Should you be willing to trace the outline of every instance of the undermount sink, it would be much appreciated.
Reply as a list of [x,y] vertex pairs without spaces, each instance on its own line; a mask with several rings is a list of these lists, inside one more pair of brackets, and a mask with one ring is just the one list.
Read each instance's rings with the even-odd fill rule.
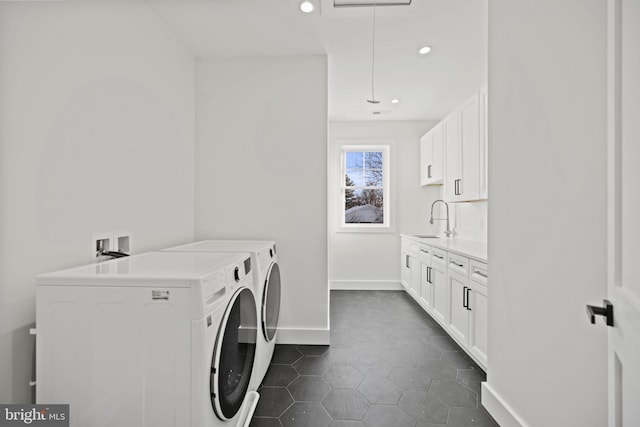
[[439,238],[439,236],[435,235],[413,235],[414,237],[421,238]]

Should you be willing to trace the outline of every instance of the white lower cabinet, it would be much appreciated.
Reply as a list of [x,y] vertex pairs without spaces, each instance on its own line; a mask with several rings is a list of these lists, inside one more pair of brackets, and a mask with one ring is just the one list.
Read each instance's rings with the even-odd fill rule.
[[488,314],[487,305],[488,301],[487,272],[487,268],[486,264],[474,261],[471,261],[470,280],[471,291],[469,304],[471,312],[471,317],[470,322],[471,328],[469,336],[469,349],[472,355],[478,361],[480,365],[486,366],[487,360],[487,320]]
[[451,336],[482,368],[487,369],[487,315],[488,287],[487,264],[438,248],[419,244],[403,237],[401,246],[402,260],[402,283],[408,292]]
[[403,244],[401,252],[401,283],[404,288],[407,289],[410,287],[411,277],[411,272],[410,257],[407,249]]
[[407,239],[403,239],[401,246],[401,283],[405,289],[415,298],[419,298],[421,291],[421,285],[420,281],[421,277],[421,266],[419,256],[419,245]]
[[419,257],[414,253],[409,253],[410,258],[411,272],[411,290],[415,298],[419,298],[421,294],[421,265]]
[[440,250],[432,249],[431,268],[431,272],[430,277],[433,290],[433,309],[431,315],[437,321],[444,327],[446,327],[447,317],[447,311],[448,301],[446,289],[446,271],[447,253]]
[[429,312],[432,308],[433,291],[431,281],[431,248],[425,246],[420,248],[420,253],[421,273],[420,280],[421,286],[420,301],[425,309]]
[[451,336],[463,347],[468,347],[469,327],[469,311],[467,307],[467,300],[469,295],[468,278],[452,271],[448,271],[447,288],[450,298],[450,315],[447,328]]

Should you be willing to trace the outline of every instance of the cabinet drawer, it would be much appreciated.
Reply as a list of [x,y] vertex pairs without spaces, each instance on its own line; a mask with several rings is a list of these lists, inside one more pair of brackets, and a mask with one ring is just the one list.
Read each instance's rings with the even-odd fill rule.
[[424,263],[429,263],[431,257],[432,249],[431,247],[421,245],[419,248],[419,255],[421,259]]
[[445,268],[446,268],[447,262],[447,252],[434,248],[432,248],[431,258],[432,264],[438,264]]
[[449,254],[448,269],[456,272],[466,277],[468,276],[469,259],[465,257],[454,254]]
[[488,282],[487,264],[474,260],[470,260],[470,268],[469,277],[475,282],[482,284],[486,286]]
[[420,253],[420,246],[418,243],[414,242],[410,242],[408,248],[410,252],[412,252],[417,255],[418,254]]

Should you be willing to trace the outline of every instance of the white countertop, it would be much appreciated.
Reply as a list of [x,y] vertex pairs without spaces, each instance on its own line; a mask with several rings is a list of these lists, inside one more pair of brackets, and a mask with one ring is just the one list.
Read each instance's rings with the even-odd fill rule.
[[58,285],[62,286],[77,285],[116,286],[150,286],[173,287],[189,287],[228,267],[240,262],[249,257],[249,253],[172,252],[150,252],[140,254],[40,275],[36,279],[37,285]]
[[455,238],[444,238],[440,237],[434,238],[423,238],[410,234],[400,234],[400,236],[422,244],[438,248],[483,262],[487,263],[487,243]]

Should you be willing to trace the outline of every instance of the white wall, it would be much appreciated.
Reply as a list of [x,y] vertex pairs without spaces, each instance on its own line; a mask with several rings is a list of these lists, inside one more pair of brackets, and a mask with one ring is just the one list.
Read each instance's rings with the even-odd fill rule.
[[[400,244],[399,233],[414,233],[429,234],[436,233],[440,224],[430,225],[428,221],[429,209],[432,202],[439,197],[440,186],[420,187],[419,157],[420,159],[419,140],[437,122],[421,121],[397,121],[341,122],[330,122],[329,133],[329,150],[328,169],[329,197],[328,201],[329,215],[329,276],[333,287],[382,287],[399,286],[400,268],[399,254]],[[346,142],[356,144],[370,144],[370,140],[391,142],[390,184],[391,188],[391,215],[392,227],[388,232],[367,233],[338,231],[342,209],[340,195],[340,145]]]
[[455,203],[450,203],[451,226],[454,231],[454,238],[470,240],[481,242],[487,242],[488,208],[489,200]]
[[514,416],[527,426],[563,427],[570,426],[599,427],[607,425],[606,328],[601,321],[592,326],[586,317],[585,304],[598,304],[606,294],[606,138],[606,2],[598,0],[537,1],[519,0],[492,0],[490,4],[489,63],[489,159],[491,202],[489,208],[489,250],[490,270],[488,388],[483,391],[483,402],[497,398],[513,411],[505,417],[494,408],[493,412],[502,426],[516,425]]
[[27,330],[35,321],[34,276],[40,273],[89,262],[91,232],[127,230],[131,232],[135,251],[143,251],[167,246],[193,238],[194,60],[145,5],[118,5],[39,3],[4,3],[0,5],[0,234],[0,403],[29,402],[33,341]]
[[328,343],[327,216],[326,188],[327,184],[326,158],[327,154],[327,58],[322,56],[231,58],[198,60],[197,69],[196,190],[195,232],[198,239],[217,238],[271,239],[277,242],[282,278],[282,295],[279,338],[281,342]]
[[[328,203],[329,247],[329,276],[332,288],[399,289],[400,265],[399,259],[400,241],[398,234],[442,234],[445,228],[445,221],[436,221],[433,226],[428,223],[432,201],[443,198],[443,186],[420,187],[420,148],[419,139],[438,121],[386,121],[348,122],[334,121],[329,123],[329,142],[328,175],[329,193]],[[391,180],[392,226],[390,230],[372,233],[346,232],[339,229],[342,208],[339,188],[340,182],[340,146],[344,144],[370,144],[372,141],[391,142]],[[456,238],[487,242],[487,201],[466,203],[450,203],[451,228],[455,228]],[[435,210],[435,217],[444,218],[444,209],[440,203]]]

